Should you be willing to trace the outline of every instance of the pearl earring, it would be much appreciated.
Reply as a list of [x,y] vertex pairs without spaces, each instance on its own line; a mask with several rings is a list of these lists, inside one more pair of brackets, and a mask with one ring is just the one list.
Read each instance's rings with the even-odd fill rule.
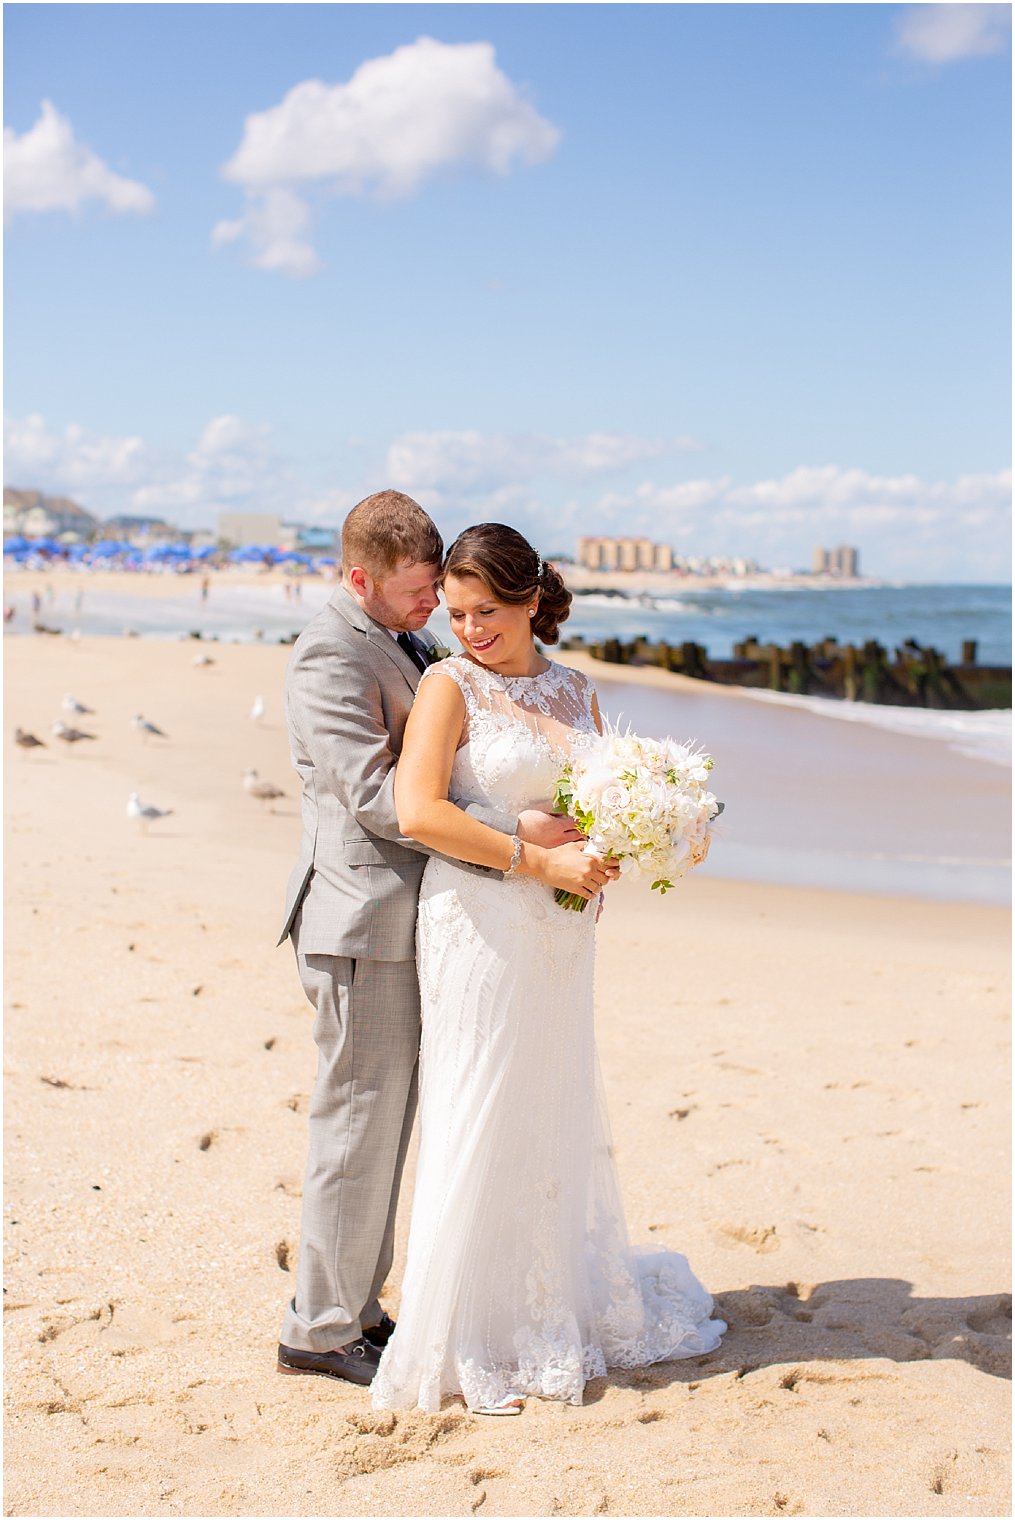
[[535,614],[535,609],[531,608],[528,611],[528,615],[531,619]]

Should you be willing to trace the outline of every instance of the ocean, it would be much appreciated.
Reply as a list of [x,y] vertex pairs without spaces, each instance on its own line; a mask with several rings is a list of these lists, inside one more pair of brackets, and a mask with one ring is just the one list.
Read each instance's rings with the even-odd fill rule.
[[[814,642],[830,636],[855,645],[874,638],[891,650],[907,638],[939,649],[951,663],[959,661],[963,640],[976,639],[980,664],[1011,665],[1011,587],[999,585],[891,585],[867,586],[779,586],[697,590],[691,587],[645,597],[597,592],[576,595],[563,633],[588,639],[645,637],[675,643],[695,641],[716,658],[730,657],[734,643],[754,634],[762,643]],[[78,627],[83,635],[135,633],[143,637],[177,638],[198,631],[203,637],[248,643],[259,633],[270,643],[298,630],[331,594],[332,585],[316,577],[302,583],[300,600],[286,594],[284,583],[272,578],[263,584],[230,584],[228,577],[212,577],[208,601],[200,601],[198,576],[172,576],[180,591],[160,587],[157,597],[133,591],[126,577],[123,592],[90,593],[88,572],[52,577],[53,600],[44,600],[41,618],[64,628]],[[10,631],[28,631],[27,591],[19,596],[19,573],[5,574],[5,596],[18,609]],[[441,610],[433,617],[434,630],[443,636],[449,628]],[[25,573],[25,585],[38,585],[40,577]]]
[[951,663],[959,661],[963,640],[976,639],[980,664],[1011,664],[1011,587],[996,585],[919,585],[755,587],[749,585],[712,590],[690,588],[649,597],[622,599],[599,592],[576,596],[568,628],[589,638],[644,636],[657,641],[699,643],[715,658],[731,657],[734,644],[752,635],[762,643],[816,642],[829,636],[852,645],[875,639],[891,650],[907,639],[939,649]]
[[[716,756],[715,789],[727,804],[710,859],[701,870],[719,876],[953,901],[1010,902],[1011,712],[962,713],[876,706],[758,691],[729,692],[699,682],[694,689],[641,684],[619,666],[595,666],[602,708],[612,721],[645,733],[696,739]],[[700,643],[717,658],[747,635],[781,643],[830,637],[857,644],[874,637],[891,649],[907,637],[934,646],[955,662],[965,639],[976,639],[980,663],[1011,663],[1010,588],[999,586],[867,586],[690,591],[648,599],[577,595],[566,630],[591,640],[609,636]],[[271,643],[298,631],[330,596],[333,586],[315,579],[303,583],[299,599],[276,580],[240,585],[214,577],[203,603],[197,578],[176,577],[171,585],[102,589],[83,575],[52,577],[39,616],[48,625],[85,636],[134,634],[143,639],[180,639],[197,632],[206,640]],[[6,633],[32,636],[27,591],[41,581],[5,576],[5,600],[16,609]],[[441,608],[429,625],[448,647],[458,647]]]

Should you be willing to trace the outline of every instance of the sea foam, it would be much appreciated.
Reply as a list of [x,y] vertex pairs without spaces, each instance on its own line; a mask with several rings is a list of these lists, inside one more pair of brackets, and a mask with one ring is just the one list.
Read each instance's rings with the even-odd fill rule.
[[790,694],[752,688],[741,688],[751,699],[780,705],[802,707],[820,716],[867,725],[915,737],[941,741],[965,756],[1010,768],[1012,763],[1012,710],[957,711],[903,707]]

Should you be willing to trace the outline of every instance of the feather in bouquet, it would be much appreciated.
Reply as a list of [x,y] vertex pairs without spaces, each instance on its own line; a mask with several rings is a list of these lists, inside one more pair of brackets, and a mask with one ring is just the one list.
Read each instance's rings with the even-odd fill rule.
[[[710,756],[671,739],[651,739],[609,731],[574,752],[555,788],[554,807],[568,814],[588,839],[587,851],[605,859],[619,860],[621,874],[635,873],[651,878],[652,887],[662,894],[708,854],[711,824],[724,807],[706,787],[714,762]],[[558,888],[554,899],[563,906],[582,912],[588,900]]]

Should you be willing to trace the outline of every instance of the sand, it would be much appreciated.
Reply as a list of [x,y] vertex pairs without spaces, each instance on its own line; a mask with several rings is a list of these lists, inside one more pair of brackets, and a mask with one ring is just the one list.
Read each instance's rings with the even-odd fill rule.
[[[300,825],[279,700],[286,648],[211,646],[212,667],[194,668],[192,642],[17,639],[6,641],[7,882],[6,1513],[25,1515],[999,1515],[1008,1514],[1008,912],[998,909],[690,877],[662,902],[625,885],[612,895],[600,928],[596,1017],[631,1238],[684,1251],[732,1326],[719,1353],[592,1382],[582,1409],[530,1400],[520,1420],[488,1422],[451,1407],[440,1416],[373,1414],[363,1390],[321,1379],[279,1378],[273,1364],[283,1302],[292,1289],[314,1049],[289,946],[273,948]],[[68,689],[95,708],[95,741],[58,754],[48,730]],[[250,765],[288,792],[272,814],[243,793],[240,774]],[[133,788],[173,814],[143,834],[124,815]],[[388,1305],[396,1312],[412,1178],[409,1168]],[[47,749],[23,755],[10,742],[15,722],[46,739]],[[128,720],[141,710],[170,736],[145,745]],[[259,692],[268,706],[259,725],[245,716]]]

